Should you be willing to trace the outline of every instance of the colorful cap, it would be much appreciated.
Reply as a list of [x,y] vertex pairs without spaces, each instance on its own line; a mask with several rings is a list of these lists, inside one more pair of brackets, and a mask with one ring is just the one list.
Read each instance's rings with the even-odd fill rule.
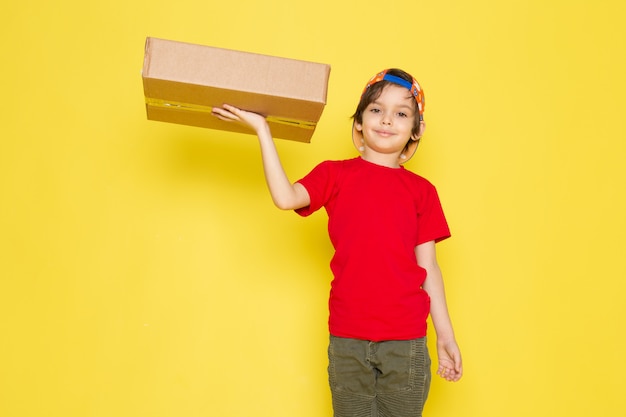
[[374,84],[384,80],[399,85],[408,89],[417,102],[420,121],[423,121],[423,116],[425,104],[425,99],[423,91],[416,79],[412,77],[412,84],[402,78],[389,74],[388,73],[389,69],[380,72],[370,79],[363,91],[361,97]]

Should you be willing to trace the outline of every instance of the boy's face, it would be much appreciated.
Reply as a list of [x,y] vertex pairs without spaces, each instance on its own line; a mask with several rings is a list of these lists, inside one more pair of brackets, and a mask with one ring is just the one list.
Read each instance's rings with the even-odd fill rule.
[[380,154],[388,155],[393,154],[400,154],[410,139],[417,140],[417,138],[412,138],[412,132],[417,114],[415,99],[406,88],[389,83],[383,90],[378,98],[367,106],[362,116],[362,123],[356,123],[355,126],[358,131],[362,132],[365,149],[363,153],[364,157]]

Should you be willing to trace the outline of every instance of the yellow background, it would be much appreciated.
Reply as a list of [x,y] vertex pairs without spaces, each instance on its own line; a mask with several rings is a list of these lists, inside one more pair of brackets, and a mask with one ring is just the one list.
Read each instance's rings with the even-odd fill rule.
[[426,408],[427,416],[624,416],[625,320],[626,108],[626,7],[622,0],[334,1],[103,1],[96,2],[28,0],[3,4],[0,133],[0,415],[74,417],[331,416],[326,374],[328,264],[331,254],[323,212],[306,219],[274,209],[265,187],[255,137],[146,121],[141,80],[144,39],[152,36],[331,64],[328,104],[311,145],[278,140],[279,152],[293,181],[306,173],[320,160],[353,157],[349,120],[366,79],[382,68],[396,66],[412,72],[425,88],[427,132],[417,155],[407,165],[437,184],[454,237],[438,246],[456,331],[465,359],[465,379],[454,385],[435,379]]

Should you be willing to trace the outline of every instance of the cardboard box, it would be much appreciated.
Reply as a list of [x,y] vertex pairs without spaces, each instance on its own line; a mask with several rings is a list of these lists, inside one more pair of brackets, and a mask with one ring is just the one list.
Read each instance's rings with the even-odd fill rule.
[[304,142],[309,142],[325,106],[330,69],[329,65],[173,41],[147,37],[144,64],[142,75],[148,119],[194,126],[253,134],[251,130],[236,123],[222,121],[210,114],[211,108],[226,103],[266,116],[274,137]]

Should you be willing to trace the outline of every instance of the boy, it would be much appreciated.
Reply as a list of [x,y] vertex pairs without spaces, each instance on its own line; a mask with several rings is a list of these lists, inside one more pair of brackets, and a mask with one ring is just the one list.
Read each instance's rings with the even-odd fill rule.
[[387,416],[406,417],[421,416],[430,384],[430,360],[426,344],[426,319],[431,315],[437,336],[438,367],[437,374],[449,381],[458,381],[462,375],[461,355],[454,334],[446,303],[442,275],[436,259],[435,243],[451,236],[435,188],[425,179],[407,170],[401,165],[413,155],[424,132],[424,95],[418,83],[410,74],[398,69],[389,69],[379,73],[368,82],[353,117],[353,141],[360,153],[360,157],[343,161],[324,161],[300,180],[292,184],[283,170],[268,125],[263,117],[228,105],[213,109],[213,114],[223,120],[240,122],[254,129],[259,139],[265,176],[274,203],[279,209],[292,210],[305,217],[324,206],[329,216],[328,229],[335,252],[330,265],[333,273],[329,304],[329,379],[335,416]]

